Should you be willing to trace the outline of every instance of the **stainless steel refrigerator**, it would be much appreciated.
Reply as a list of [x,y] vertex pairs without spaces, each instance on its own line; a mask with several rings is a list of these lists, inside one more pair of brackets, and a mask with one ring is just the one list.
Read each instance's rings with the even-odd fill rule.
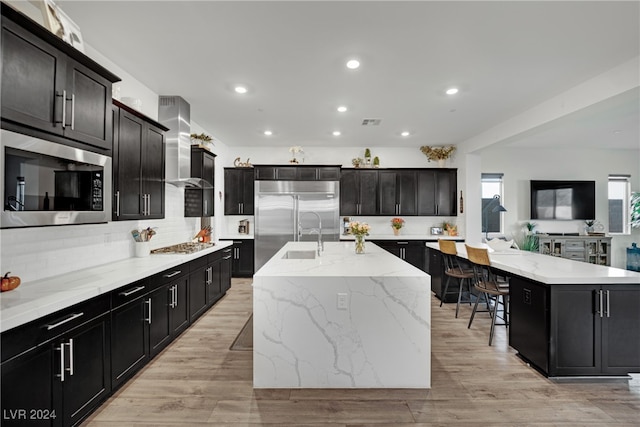
[[290,241],[317,241],[320,222],[323,241],[338,241],[340,233],[339,222],[339,181],[255,181],[255,227],[254,231],[255,247],[255,271],[262,267],[284,244]]

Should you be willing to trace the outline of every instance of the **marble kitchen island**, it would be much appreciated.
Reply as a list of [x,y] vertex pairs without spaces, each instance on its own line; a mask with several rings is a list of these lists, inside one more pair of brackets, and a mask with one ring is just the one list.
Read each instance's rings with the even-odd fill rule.
[[[354,242],[327,242],[321,255],[317,256],[317,244],[313,242],[288,242],[253,277],[253,332],[254,338],[253,361],[253,383],[255,388],[431,388],[430,276],[372,243],[367,243],[365,254],[355,255]],[[300,258],[315,255],[313,259]]]

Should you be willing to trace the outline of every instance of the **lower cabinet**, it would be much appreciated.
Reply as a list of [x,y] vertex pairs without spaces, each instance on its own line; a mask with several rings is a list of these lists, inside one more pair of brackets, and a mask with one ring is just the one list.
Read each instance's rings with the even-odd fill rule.
[[[443,293],[445,284],[444,273],[444,265],[441,252],[435,249],[427,248],[425,255],[425,271],[430,275],[431,281],[431,289],[432,291],[438,299],[443,300]],[[444,300],[444,302],[453,302],[457,301],[453,293],[449,293]]]
[[416,267],[424,271],[425,271],[425,242],[413,240],[405,241],[400,241],[372,240],[372,242]]
[[0,411],[3,426],[25,425],[44,426],[76,426],[101,404],[113,391],[121,386],[136,372],[187,328],[193,319],[202,314],[225,294],[231,286],[231,267],[232,249],[228,247],[155,275],[0,334],[0,370],[1,382]]
[[1,395],[2,425],[72,426],[78,424],[96,408],[111,393],[110,371],[110,330],[109,299],[106,295],[14,329],[2,335],[2,347],[1,381],[3,385]]
[[250,239],[241,239],[237,240],[233,240],[233,245],[231,248],[231,273],[232,277],[252,277],[254,273],[254,240]]
[[622,375],[640,371],[640,317],[637,312],[640,305],[640,289],[634,285],[546,285],[513,276],[510,281],[511,305],[510,345],[545,374],[549,376],[593,376]]

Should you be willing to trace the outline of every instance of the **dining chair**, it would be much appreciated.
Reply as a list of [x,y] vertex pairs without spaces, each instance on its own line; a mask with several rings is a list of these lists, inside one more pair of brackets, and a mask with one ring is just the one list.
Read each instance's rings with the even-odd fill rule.
[[[444,272],[447,277],[445,284],[444,290],[441,295],[441,299],[440,306],[442,306],[444,299],[448,293],[448,289],[452,278],[459,281],[459,285],[455,317],[458,317],[460,302],[471,304],[471,280],[474,276],[473,270],[468,268],[463,268],[460,263],[457,253],[455,241],[439,239],[438,242],[440,251],[442,254],[444,262]],[[465,285],[466,287],[468,298],[463,301],[462,297]]]
[[[474,288],[485,300],[488,309],[479,311],[482,312],[489,311],[491,318],[491,326],[489,340],[489,345],[492,345],[495,327],[497,325],[503,325],[508,328],[509,289],[509,285],[508,281],[502,280],[496,275],[492,269],[488,251],[486,248],[478,248],[465,245],[467,253],[468,259],[472,264],[474,276]],[[478,297],[475,302],[468,326],[470,328],[474,319],[476,312],[479,312],[478,308],[478,303],[481,297]],[[496,320],[498,316],[498,308],[501,303],[503,314],[502,318],[503,323],[497,324]]]

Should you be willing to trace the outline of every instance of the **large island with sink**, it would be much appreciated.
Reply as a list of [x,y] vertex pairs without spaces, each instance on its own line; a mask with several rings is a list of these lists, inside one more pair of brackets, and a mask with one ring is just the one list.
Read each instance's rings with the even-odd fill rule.
[[431,370],[430,276],[371,243],[367,243],[365,254],[355,254],[353,242],[327,242],[319,255],[316,242],[289,242],[255,274],[253,284],[254,388],[430,388]]

